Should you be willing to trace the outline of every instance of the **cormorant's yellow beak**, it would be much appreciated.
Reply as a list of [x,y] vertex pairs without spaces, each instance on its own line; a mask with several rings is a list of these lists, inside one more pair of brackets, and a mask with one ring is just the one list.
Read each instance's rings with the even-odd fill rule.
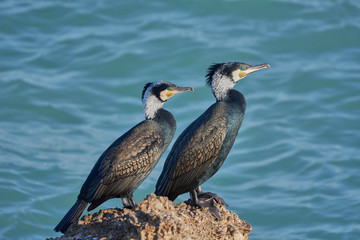
[[270,65],[268,64],[260,64],[262,65],[258,65],[252,66],[244,70],[240,70],[239,74],[239,78],[241,79],[254,72],[262,69],[269,68],[270,68]]

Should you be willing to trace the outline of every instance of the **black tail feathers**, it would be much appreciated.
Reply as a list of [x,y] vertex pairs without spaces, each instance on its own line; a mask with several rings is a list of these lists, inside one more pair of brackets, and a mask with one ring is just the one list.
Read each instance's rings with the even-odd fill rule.
[[168,189],[166,184],[166,186],[164,185],[157,184],[156,187],[155,194],[158,196],[166,196],[170,199],[169,200],[173,201],[177,198],[178,194],[174,194],[169,192],[169,187]]
[[72,207],[66,214],[60,222],[54,229],[54,231],[59,232],[65,233],[72,223],[73,223],[78,220],[85,210],[88,204],[89,203],[78,199],[74,205]]

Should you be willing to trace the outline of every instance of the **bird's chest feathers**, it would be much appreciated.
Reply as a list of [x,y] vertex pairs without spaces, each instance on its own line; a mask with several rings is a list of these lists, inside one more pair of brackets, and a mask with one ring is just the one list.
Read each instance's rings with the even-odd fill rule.
[[214,110],[213,114],[219,116],[223,116],[226,118],[227,124],[227,128],[236,127],[241,124],[242,121],[244,116],[245,110],[241,103],[236,103],[218,102],[217,105],[218,105]]

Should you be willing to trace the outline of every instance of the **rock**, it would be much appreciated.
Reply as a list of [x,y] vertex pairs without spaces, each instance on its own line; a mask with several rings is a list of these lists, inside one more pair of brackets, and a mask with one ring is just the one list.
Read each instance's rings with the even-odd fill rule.
[[73,224],[63,236],[56,238],[49,238],[49,240],[96,239],[102,240],[119,239],[176,239],[233,239],[246,240],[248,235],[252,229],[250,225],[241,219],[234,213],[228,210],[222,205],[217,205],[222,220],[215,220],[214,216],[206,209],[201,209],[181,203],[175,204],[166,197],[159,197],[154,194],[149,194],[144,201],[138,203],[133,210],[120,208],[99,210],[99,212],[87,215],[77,222]]

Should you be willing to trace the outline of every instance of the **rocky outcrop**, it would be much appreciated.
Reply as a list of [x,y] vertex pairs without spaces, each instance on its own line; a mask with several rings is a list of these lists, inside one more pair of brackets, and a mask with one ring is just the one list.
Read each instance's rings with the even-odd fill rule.
[[136,205],[134,209],[119,209],[121,208],[99,210],[99,212],[85,216],[75,224],[70,227],[66,234],[56,239],[62,240],[75,239],[96,239],[100,240],[119,239],[174,239],[178,240],[183,239],[246,239],[252,229],[250,225],[241,219],[233,212],[229,211],[222,205],[217,206],[222,220],[215,220],[214,216],[206,209],[200,209],[183,203],[175,204],[166,197],[159,197],[154,194],[150,194],[146,199]]

